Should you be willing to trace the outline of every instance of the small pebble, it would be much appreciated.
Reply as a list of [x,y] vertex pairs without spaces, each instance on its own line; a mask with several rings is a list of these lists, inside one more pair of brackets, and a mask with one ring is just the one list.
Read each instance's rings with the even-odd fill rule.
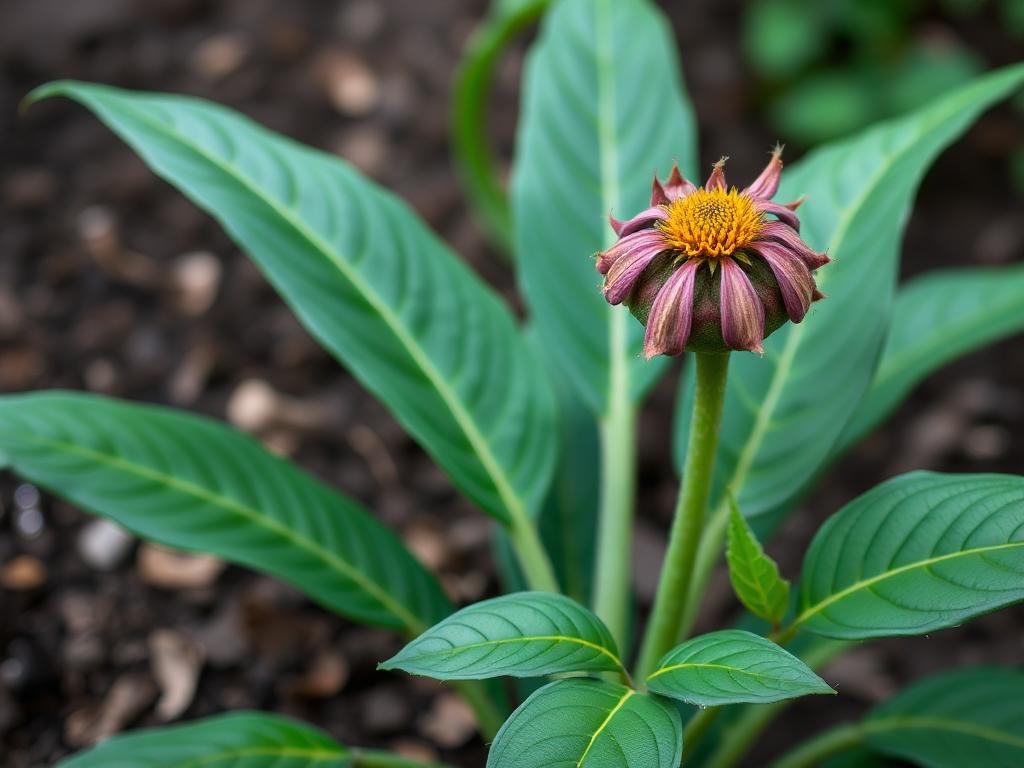
[[46,567],[39,559],[28,555],[20,555],[7,562],[0,571],[0,584],[6,588],[15,591],[29,591],[37,588],[45,584],[47,577]]
[[79,533],[77,541],[78,552],[83,561],[92,568],[99,571],[112,571],[125,559],[135,538],[119,525],[107,519],[97,519],[84,526]]
[[149,543],[145,543],[138,549],[137,566],[142,580],[151,585],[168,589],[194,589],[208,586],[214,583],[227,564],[222,561],[209,555],[182,553]]

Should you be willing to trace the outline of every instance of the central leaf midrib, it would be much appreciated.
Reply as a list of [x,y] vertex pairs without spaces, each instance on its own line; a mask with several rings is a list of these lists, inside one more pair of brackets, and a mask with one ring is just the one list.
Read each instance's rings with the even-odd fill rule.
[[177,131],[131,107],[137,118],[196,154],[235,180],[252,195],[266,205],[343,274],[385,322],[401,345],[437,391],[477,455],[499,494],[513,523],[518,526],[529,524],[526,504],[513,489],[512,484],[464,405],[443,376],[420,348],[415,339],[405,328],[383,300],[321,237],[309,229],[271,196],[260,194],[259,188],[234,166],[209,153]]
[[564,642],[579,645],[596,651],[607,656],[613,661],[618,669],[622,669],[622,664],[618,657],[608,649],[596,643],[580,638],[561,635],[532,635],[513,638],[501,638],[460,645],[448,649],[433,651],[423,651],[410,656],[407,660],[413,662],[426,658],[441,658],[455,656],[463,651],[494,646],[518,643],[524,644],[534,642]]
[[226,750],[173,764],[170,768],[198,768],[211,765],[226,760],[234,760],[247,757],[298,757],[307,758],[310,762],[333,761],[347,757],[349,753],[343,750],[329,751],[323,749],[295,747],[241,747]]
[[576,768],[581,768],[589,753],[600,735],[607,727],[617,713],[636,692],[632,689],[627,689],[619,700],[592,735],[586,747],[576,765]]
[[731,674],[735,673],[748,676],[760,681],[765,681],[794,682],[788,679],[755,672],[745,669],[724,664],[712,663],[684,662],[660,668],[646,678],[651,680],[661,675],[682,669],[695,668],[714,669],[726,671]]

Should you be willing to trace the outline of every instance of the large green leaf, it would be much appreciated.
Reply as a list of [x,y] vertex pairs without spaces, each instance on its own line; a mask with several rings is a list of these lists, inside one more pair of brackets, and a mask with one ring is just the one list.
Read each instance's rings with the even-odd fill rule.
[[142,731],[115,737],[89,750],[60,763],[60,768],[216,768],[345,768],[352,765],[352,753],[318,730],[283,717],[257,713],[242,712],[205,719],[192,723]]
[[991,668],[976,668],[948,673],[916,684],[875,709],[863,723],[868,745],[881,752],[929,768],[962,768],[967,765],[982,768],[1024,766],[1024,673],[1018,670]]
[[601,681],[576,678],[556,681],[536,691],[515,711],[499,732],[490,750],[486,768],[678,768],[682,753],[682,725],[678,710],[670,701],[640,694],[627,687]]
[[0,453],[14,471],[93,512],[112,519],[141,536],[178,548],[207,552],[274,575],[295,586],[320,603],[350,618],[417,633],[449,614],[451,607],[433,576],[415,560],[396,537],[356,505],[267,451],[249,438],[212,421],[160,408],[132,405],[97,396],[71,393],[43,393],[0,397]]
[[[801,209],[802,235],[813,248],[827,251],[835,261],[818,271],[818,284],[829,298],[816,304],[802,324],[785,326],[766,341],[764,359],[749,354],[733,355],[718,453],[716,481],[719,525],[723,530],[728,511],[721,492],[729,486],[748,518],[766,514],[786,502],[820,469],[870,384],[889,328],[902,234],[919,181],[938,153],[965,131],[983,110],[1012,93],[1024,80],[1024,64],[991,73],[912,114],[879,125],[855,137],[823,147],[784,172],[778,199],[789,200],[805,194],[809,197]],[[686,395],[678,412],[677,449],[681,457],[691,414]]]
[[947,475],[919,472],[892,479],[853,501],[828,520],[815,537],[804,560],[799,613],[793,625],[831,637],[857,639],[899,635],[916,635],[948,627],[1024,599],[1024,478],[1004,475]]
[[218,219],[238,244],[250,254],[313,335],[385,404],[472,500],[503,522],[522,521],[539,507],[554,461],[552,396],[508,310],[398,199],[369,182],[336,157],[291,142],[226,109],[194,99],[135,93],[84,83],[57,82],[34,92],[34,100],[61,94],[88,106],[157,172]]
[[738,598],[751,613],[775,626],[779,624],[789,608],[790,583],[780,576],[777,564],[765,552],[738,508],[734,505],[731,512],[726,553],[731,583]]
[[743,703],[768,703],[811,694],[827,694],[835,692],[801,661],[773,642],[745,630],[723,630],[695,637],[681,644],[667,654],[646,680],[650,691],[700,706],[712,706]]
[[1005,268],[944,270],[913,280],[900,290],[895,302],[891,326],[880,364],[868,391],[833,452],[838,455],[882,422],[919,382],[941,366],[969,352],[1024,330],[1024,264]]
[[480,602],[462,609],[425,632],[406,646],[394,657],[379,666],[384,670],[398,669],[443,680],[488,678],[500,676],[529,677],[580,671],[624,671],[614,640],[605,625],[591,611],[566,597],[544,592],[521,592]]
[[561,0],[546,14],[539,39],[531,52],[525,76],[523,110],[512,189],[513,214],[520,279],[531,315],[570,379],[593,411],[604,413],[612,396],[639,398],[663,368],[662,361],[644,362],[640,355],[642,328],[623,307],[608,307],[599,288],[600,281],[592,256],[615,238],[605,218],[610,211],[625,218],[649,206],[651,174],[659,168],[664,176],[674,158],[691,174],[695,168],[695,128],[690,108],[683,95],[671,32],[660,13],[646,0]]

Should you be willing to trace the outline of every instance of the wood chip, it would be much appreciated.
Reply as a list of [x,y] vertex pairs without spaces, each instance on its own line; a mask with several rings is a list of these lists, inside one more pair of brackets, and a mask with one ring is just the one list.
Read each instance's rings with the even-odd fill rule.
[[141,578],[148,584],[168,589],[192,589],[206,587],[214,583],[226,566],[224,562],[212,556],[179,552],[146,542],[138,550],[137,565]]
[[149,642],[152,672],[161,690],[161,695],[155,710],[158,718],[165,722],[176,718],[186,710],[194,697],[199,676],[203,663],[203,653],[202,646],[190,637],[171,629],[160,629],[150,633]]

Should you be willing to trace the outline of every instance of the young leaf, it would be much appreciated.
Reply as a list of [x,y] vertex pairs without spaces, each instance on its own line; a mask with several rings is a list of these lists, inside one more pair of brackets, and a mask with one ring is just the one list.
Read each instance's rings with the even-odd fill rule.
[[352,753],[318,730],[283,717],[252,712],[241,712],[209,718],[186,724],[145,730],[114,737],[91,749],[60,763],[60,768],[137,768],[143,765],[164,768],[183,768],[200,765],[204,768],[265,768],[271,764],[280,768],[346,768],[352,765]]
[[531,677],[570,672],[624,671],[614,640],[601,620],[590,611],[567,597],[543,592],[522,592],[483,601],[462,609],[428,630],[379,667],[387,670],[398,669],[443,680],[478,679],[502,676]]
[[[765,356],[733,355],[716,466],[717,515],[723,527],[729,512],[721,494],[730,487],[746,517],[758,517],[782,505],[821,468],[871,382],[889,326],[902,233],[918,183],[936,156],[970,126],[983,110],[1014,92],[1024,81],[1024,65],[1017,65],[987,74],[916,112],[881,124],[854,137],[822,147],[783,172],[778,199],[788,200],[807,194],[807,202],[801,207],[802,236],[816,250],[827,250],[834,262],[819,270],[816,280],[828,299],[817,303],[801,324],[784,326],[765,342]],[[684,387],[676,439],[678,455],[686,445],[692,387]]]
[[692,638],[679,645],[663,658],[655,671],[648,676],[647,685],[651,691],[700,706],[712,706],[743,703],[769,703],[805,695],[835,693],[829,686],[801,661],[776,644],[762,637],[743,630],[723,630]]
[[189,98],[136,93],[85,83],[57,82],[35,91],[31,99],[65,95],[90,108],[160,175],[217,218],[233,238],[252,257],[310,332],[383,402],[472,500],[501,521],[522,523],[539,506],[554,461],[552,396],[507,308],[400,201],[368,181],[336,157],[298,145],[225,108]]
[[987,269],[981,268],[946,270],[925,275],[908,283],[897,295],[889,334],[879,366],[868,391],[832,454],[838,456],[882,422],[920,381],[945,364],[972,351],[1024,330],[1024,265],[1010,267]]
[[640,354],[643,329],[624,308],[608,306],[601,293],[592,255],[610,244],[613,235],[606,218],[610,211],[622,219],[648,207],[652,172],[659,168],[665,177],[674,158],[690,173],[694,170],[696,133],[692,113],[683,94],[671,31],[658,10],[647,0],[567,0],[554,4],[545,17],[540,36],[529,57],[524,80],[523,114],[512,186],[513,213],[520,281],[532,316],[566,374],[592,410],[603,414],[614,392],[638,399],[665,366],[659,362],[644,362]]
[[0,451],[15,472],[90,511],[112,519],[141,536],[173,547],[210,553],[271,574],[295,586],[325,606],[353,619],[416,633],[450,613],[450,605],[436,581],[395,536],[353,503],[265,450],[249,438],[212,421],[162,408],[138,406],[92,395],[53,392],[0,397]]
[[1024,766],[1024,673],[1018,670],[991,668],[976,668],[948,673],[918,683],[875,709],[863,723],[868,745],[886,755],[933,768],[961,768],[965,766]]
[[490,750],[486,768],[549,768],[553,766],[571,766],[581,768],[678,768],[682,754],[682,722],[677,708],[669,701],[637,693],[633,689],[603,681],[575,678],[555,681],[534,692],[511,716],[499,732]]
[[777,564],[765,552],[736,505],[732,503],[728,535],[727,558],[730,577],[735,593],[744,606],[755,615],[777,627],[789,607],[789,582],[780,576]]
[[974,617],[1024,599],[1024,478],[1002,475],[948,475],[918,472],[892,479],[856,499],[830,518],[815,537],[804,560],[799,613],[793,625],[830,637],[856,639],[902,635],[916,635],[956,625]]

